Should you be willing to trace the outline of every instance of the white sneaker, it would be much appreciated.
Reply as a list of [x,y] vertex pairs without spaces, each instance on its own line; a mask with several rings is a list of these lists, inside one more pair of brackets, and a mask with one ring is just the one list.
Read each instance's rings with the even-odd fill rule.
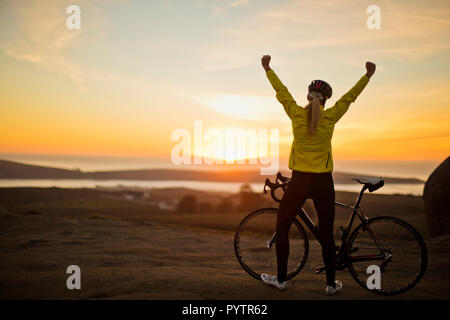
[[278,282],[277,276],[271,276],[265,273],[262,273],[261,276],[262,281],[267,284],[270,285],[274,286],[278,289],[280,290],[284,290],[286,286],[287,282],[288,281],[285,281],[281,283]]
[[335,287],[327,285],[326,290],[326,295],[330,296],[335,294],[342,289],[343,285],[341,281],[337,280],[335,282]]

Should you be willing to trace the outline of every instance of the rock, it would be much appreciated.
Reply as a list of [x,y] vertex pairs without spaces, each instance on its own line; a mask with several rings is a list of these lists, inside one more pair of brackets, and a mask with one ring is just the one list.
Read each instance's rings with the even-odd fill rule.
[[446,157],[448,158],[436,168],[429,177],[425,184],[423,196],[427,218],[428,229],[432,237],[450,234],[450,157]]

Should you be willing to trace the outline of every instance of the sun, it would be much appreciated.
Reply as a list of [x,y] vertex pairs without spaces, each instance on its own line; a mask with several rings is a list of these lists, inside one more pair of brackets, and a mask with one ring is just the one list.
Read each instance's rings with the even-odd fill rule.
[[217,112],[226,115],[248,120],[271,120],[275,114],[279,114],[279,110],[273,97],[253,96],[249,95],[229,94],[218,94],[210,97],[202,98],[197,98],[196,100]]

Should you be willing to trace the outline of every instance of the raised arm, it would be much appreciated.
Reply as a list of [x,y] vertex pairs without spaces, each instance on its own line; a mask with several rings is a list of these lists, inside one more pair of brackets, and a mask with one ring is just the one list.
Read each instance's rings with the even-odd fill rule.
[[370,78],[374,74],[376,67],[375,63],[370,62],[366,62],[366,73],[349,91],[340,98],[330,110],[334,113],[336,123],[347,111],[351,103],[353,103],[360,94],[364,89],[368,83]]
[[292,119],[294,115],[295,111],[298,107],[295,101],[285,85],[281,81],[275,73],[269,66],[270,60],[271,59],[270,55],[264,55],[261,60],[262,65],[265,71],[266,71],[266,75],[272,86],[276,92],[276,97],[278,101],[282,104],[288,116]]

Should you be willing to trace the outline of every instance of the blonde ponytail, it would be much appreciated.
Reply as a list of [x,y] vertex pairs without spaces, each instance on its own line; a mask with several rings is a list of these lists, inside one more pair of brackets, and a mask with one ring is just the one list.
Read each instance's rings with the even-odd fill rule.
[[308,111],[309,109],[308,116],[308,135],[310,136],[314,136],[316,132],[321,116],[321,111],[320,102],[319,98],[315,97],[314,97],[311,102],[307,107]]

